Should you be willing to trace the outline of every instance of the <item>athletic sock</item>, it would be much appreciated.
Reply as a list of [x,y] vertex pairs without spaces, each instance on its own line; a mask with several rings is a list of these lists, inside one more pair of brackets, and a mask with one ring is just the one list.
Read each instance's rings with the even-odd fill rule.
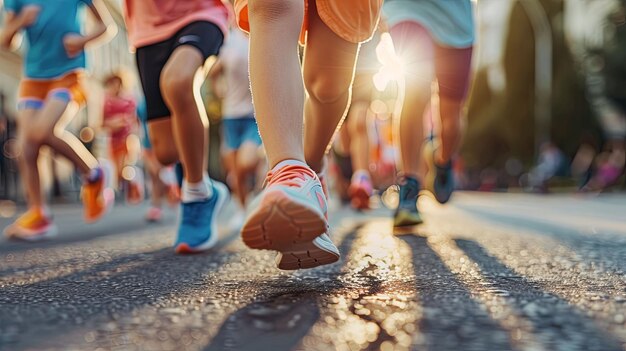
[[181,192],[181,199],[183,203],[197,202],[209,200],[213,195],[213,188],[212,183],[208,175],[205,174],[202,181],[194,183],[190,183],[185,180],[183,182]]

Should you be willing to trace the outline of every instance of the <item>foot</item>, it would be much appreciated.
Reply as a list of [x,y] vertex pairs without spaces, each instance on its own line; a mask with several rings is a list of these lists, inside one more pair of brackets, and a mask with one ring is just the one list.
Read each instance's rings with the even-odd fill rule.
[[84,210],[84,218],[87,223],[92,223],[97,221],[103,217],[112,207],[114,203],[114,191],[109,185],[108,178],[111,173],[102,166],[94,170],[90,178],[85,181],[81,190],[81,194]]
[[228,197],[228,190],[224,184],[212,180],[213,186],[212,196],[208,200],[185,203],[181,203],[182,210],[181,221],[179,225],[175,247],[176,253],[183,254],[199,253],[211,249],[216,245],[218,240],[217,221],[217,216],[226,201]]
[[429,141],[425,148],[426,158],[428,161],[429,173],[426,179],[427,181],[427,187],[433,194],[437,201],[443,204],[448,202],[455,188],[453,170],[452,165],[452,161],[450,160],[443,165],[439,165],[435,160],[435,147],[433,141]]
[[373,187],[372,182],[368,173],[366,172],[356,172],[353,177],[348,191],[350,198],[351,205],[354,209],[361,210],[365,210],[370,209],[370,198],[373,192]]
[[162,213],[162,209],[159,207],[153,206],[148,209],[148,210],[145,216],[146,221],[152,223],[158,222],[162,220],[163,215]]
[[407,227],[421,224],[423,221],[417,207],[417,203],[419,192],[421,188],[418,180],[408,176],[402,176],[399,180],[399,204],[394,214],[394,227]]
[[143,201],[144,197],[143,185],[138,182],[134,181],[130,181],[128,184],[127,198],[126,199],[128,204],[133,205],[137,205],[141,203]]
[[340,258],[338,250],[327,235],[328,225],[326,218],[327,212],[327,202],[320,182],[314,171],[304,165],[295,165],[291,164],[283,166],[268,174],[267,185],[264,191],[252,205],[253,210],[248,217],[242,229],[242,239],[247,246],[254,249],[265,249],[279,251],[277,259],[278,267],[282,269],[288,269],[311,268],[335,262]]
[[4,229],[4,233],[7,238],[29,241],[37,241],[47,239],[53,237],[57,234],[57,230],[56,226],[53,222],[51,216],[47,215],[43,209],[39,208],[32,208],[21,216],[13,223]]

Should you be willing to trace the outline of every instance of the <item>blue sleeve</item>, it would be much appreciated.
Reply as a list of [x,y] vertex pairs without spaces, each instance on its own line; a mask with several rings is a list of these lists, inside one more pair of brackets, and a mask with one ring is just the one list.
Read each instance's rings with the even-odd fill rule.
[[93,4],[93,0],[79,0],[79,2],[81,2],[88,6],[91,6]]
[[5,0],[4,3],[4,7],[6,12],[13,12],[17,14],[18,13],[21,11],[21,5],[19,0]]

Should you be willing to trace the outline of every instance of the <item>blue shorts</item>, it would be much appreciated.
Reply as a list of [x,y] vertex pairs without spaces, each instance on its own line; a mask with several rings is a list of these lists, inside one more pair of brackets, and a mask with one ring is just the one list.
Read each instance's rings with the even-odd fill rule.
[[223,147],[228,150],[238,150],[244,143],[249,142],[253,143],[258,146],[262,144],[255,118],[252,115],[241,118],[225,118],[222,120],[223,140]]

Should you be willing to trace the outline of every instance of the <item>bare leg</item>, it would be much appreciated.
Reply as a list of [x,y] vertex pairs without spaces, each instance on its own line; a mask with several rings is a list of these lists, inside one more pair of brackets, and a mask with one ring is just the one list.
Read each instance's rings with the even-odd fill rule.
[[148,122],[148,128],[151,142],[153,147],[153,151],[159,163],[163,165],[171,165],[179,161],[179,156],[174,139],[172,128],[172,122],[170,118],[161,118],[149,121]]
[[173,53],[163,69],[161,76],[161,88],[166,102],[172,112],[171,129],[183,167],[186,180],[190,183],[196,183],[202,181],[208,152],[208,139],[207,134],[208,120],[199,95],[199,88],[201,83],[202,73],[200,69],[204,62],[201,52],[194,47],[185,45],[177,48]]
[[369,171],[369,155],[370,151],[369,147],[369,137],[367,127],[367,120],[368,104],[365,102],[353,102],[349,112],[348,124],[347,128],[349,131],[351,139],[350,148],[350,152],[352,163],[353,171]]
[[43,195],[42,195],[37,161],[41,144],[38,144],[29,139],[28,132],[29,126],[33,123],[37,110],[29,109],[25,109],[18,112],[18,129],[17,140],[19,151],[19,156],[18,163],[22,182],[29,207],[43,207]]
[[442,47],[435,45],[435,69],[437,80],[439,87],[439,117],[440,127],[439,134],[441,141],[441,146],[437,151],[435,155],[435,162],[440,165],[445,165],[453,158],[457,151],[460,143],[461,135],[461,127],[462,109],[469,83],[472,51],[472,48],[458,49]]
[[299,60],[297,53],[298,38],[302,23],[304,11],[304,4],[302,0],[256,0],[249,3],[249,14],[251,31],[250,40],[250,70],[251,86],[259,130],[263,140],[266,151],[270,169],[281,161],[289,159],[304,161],[302,129],[303,125],[302,117],[304,102],[304,91]]
[[89,152],[76,136],[65,130],[66,126],[73,118],[78,110],[78,106],[74,103],[69,104],[61,100],[52,98],[47,100],[43,108],[37,113],[35,124],[31,127],[38,129],[43,135],[37,136],[42,139],[43,144],[47,145],[71,161],[81,173],[86,174],[92,169],[96,167],[98,163],[94,156]]
[[391,32],[398,54],[406,62],[405,81],[405,96],[400,116],[394,116],[394,140],[400,154],[399,170],[409,176],[419,179],[424,177],[421,157],[424,138],[423,128],[424,124],[423,116],[431,98],[431,85],[433,78],[433,44],[429,33],[421,26],[412,22],[403,22],[391,28]]
[[[306,161],[313,170],[317,172],[321,171],[324,156],[336,131],[345,116],[350,100],[352,83],[359,44],[347,42],[338,36],[329,28],[325,25],[317,13],[315,2],[311,0],[309,11],[309,25],[307,43],[304,58],[304,79],[308,94],[305,104],[305,115],[306,125],[304,142]],[[329,55],[329,48],[332,48],[332,55]]]
[[251,190],[248,181],[251,176],[254,176],[258,164],[257,149],[258,145],[248,142],[242,145],[236,154],[236,163],[235,170],[238,194],[241,203],[245,208],[248,196]]
[[160,171],[162,167],[156,158],[152,150],[144,150],[144,156],[143,160],[151,180],[152,186],[151,205],[155,207],[161,207],[163,198],[165,194],[165,189],[166,187],[160,177]]

